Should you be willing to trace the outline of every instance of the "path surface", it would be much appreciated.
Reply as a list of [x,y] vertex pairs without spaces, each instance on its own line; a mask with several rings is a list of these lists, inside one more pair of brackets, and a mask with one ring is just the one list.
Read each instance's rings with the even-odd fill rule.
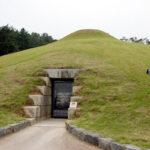
[[52,119],[44,121],[43,121],[30,127],[28,127],[18,132],[7,136],[0,139],[0,150],[100,150],[100,149],[94,146],[88,144],[79,140],[75,137],[68,133],[65,128],[65,120],[63,119]]

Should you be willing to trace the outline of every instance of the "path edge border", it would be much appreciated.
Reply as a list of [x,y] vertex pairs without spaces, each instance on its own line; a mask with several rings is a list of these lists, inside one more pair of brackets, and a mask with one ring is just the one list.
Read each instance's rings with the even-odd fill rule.
[[0,128],[0,138],[1,138],[5,136],[19,131],[23,129],[36,123],[40,121],[40,120],[33,119],[29,118],[31,119],[24,120],[18,123],[12,124],[10,124],[6,126]]
[[[132,145],[128,144],[125,145],[115,142],[115,140],[111,138],[103,138],[101,134],[93,133],[92,131],[83,129],[84,128],[79,128],[76,126],[70,124],[70,121],[72,120],[68,120],[65,122],[66,128],[66,130],[74,136],[80,140],[88,143],[98,147],[105,150],[142,150],[142,148]],[[146,150],[150,150],[149,148],[147,149],[143,149]]]

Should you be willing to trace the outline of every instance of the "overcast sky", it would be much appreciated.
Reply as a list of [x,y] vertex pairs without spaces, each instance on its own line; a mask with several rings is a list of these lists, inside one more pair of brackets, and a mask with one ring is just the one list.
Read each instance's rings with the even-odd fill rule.
[[8,24],[13,26],[18,29],[23,27],[30,32],[36,32],[41,33],[46,32],[54,37],[58,39],[63,37],[70,33],[80,29],[88,29],[86,28],[95,29],[99,29],[104,31],[120,39],[123,36],[131,37],[132,36],[142,37],[142,38],[146,37],[150,37],[150,0],[0,0],[0,26]]

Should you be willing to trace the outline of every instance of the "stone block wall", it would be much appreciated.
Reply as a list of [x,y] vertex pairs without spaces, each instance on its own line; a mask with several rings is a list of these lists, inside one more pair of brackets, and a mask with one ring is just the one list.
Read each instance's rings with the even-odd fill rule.
[[[76,92],[78,92],[81,88],[81,86],[73,86],[73,90],[70,102],[77,102],[78,104],[78,100],[81,100],[83,98],[80,96],[74,96]],[[77,107],[72,107],[70,106],[68,110],[68,119],[70,119],[74,118],[75,114],[78,109]]]
[[[51,79],[55,78],[60,79],[71,79],[69,78],[75,79],[75,77],[79,72],[82,69],[43,69],[47,74],[49,76],[45,77],[41,77],[41,78],[45,83],[45,85],[43,86],[37,86],[37,88],[40,92],[42,94],[30,95],[29,94],[29,98],[33,101],[34,106],[25,106],[23,107],[24,111],[29,118],[33,118],[39,121],[44,119],[52,117],[51,116],[52,94],[52,90]],[[74,114],[76,110],[77,109],[73,110],[70,108],[69,107],[68,115],[70,119]],[[73,86],[73,94],[77,92],[81,87],[79,86]],[[72,98],[71,96],[71,101],[76,101],[80,99],[81,98],[77,96],[73,96]]]
[[34,105],[35,106],[24,106],[23,108],[26,114],[29,118],[35,118],[37,120],[42,120],[48,118],[52,117],[51,116],[51,100],[52,102],[51,97],[51,83],[49,78],[47,77],[41,77],[41,78],[45,83],[45,85],[43,86],[38,86],[36,87],[40,90],[41,94],[40,96],[40,94],[36,95],[29,95],[29,98],[33,101]]

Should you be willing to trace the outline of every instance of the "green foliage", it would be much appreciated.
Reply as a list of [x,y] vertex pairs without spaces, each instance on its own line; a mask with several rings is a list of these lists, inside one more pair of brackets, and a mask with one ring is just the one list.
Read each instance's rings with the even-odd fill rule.
[[23,27],[18,34],[17,39],[20,51],[21,50],[27,49],[31,47],[30,40],[30,35]]
[[46,33],[44,33],[41,35],[37,33],[32,33],[30,34],[23,28],[19,31],[13,28],[14,27],[10,27],[8,25],[0,27],[0,56],[6,54],[18,51],[24,50],[26,49],[35,47],[47,44],[56,41],[53,38]]
[[129,38],[123,37],[119,40],[125,41],[138,43],[149,44],[150,44],[150,40],[147,38],[140,38],[140,39],[136,37],[132,37],[128,39]]

